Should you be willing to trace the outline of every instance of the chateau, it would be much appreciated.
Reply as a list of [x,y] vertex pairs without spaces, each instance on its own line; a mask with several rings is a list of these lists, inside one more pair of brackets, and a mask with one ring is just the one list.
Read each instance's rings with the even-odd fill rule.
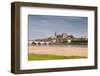
[[79,42],[85,42],[86,43],[87,42],[87,38],[77,38],[72,35],[68,35],[67,33],[57,34],[55,31],[54,35],[46,38],[41,39],[31,40],[29,41],[29,45],[54,45],[65,44],[69,44]]

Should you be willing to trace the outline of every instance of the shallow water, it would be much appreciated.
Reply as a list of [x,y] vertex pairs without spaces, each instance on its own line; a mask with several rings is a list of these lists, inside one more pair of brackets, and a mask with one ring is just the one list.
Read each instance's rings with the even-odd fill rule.
[[[88,45],[41,45],[39,46],[37,45],[37,46],[35,46],[35,47],[61,47],[61,48],[68,47],[68,48],[88,48]],[[33,46],[34,47],[34,46]]]
[[82,48],[80,47],[85,48],[89,46],[87,45],[72,45],[68,44],[70,45],[47,45],[49,46],[60,47],[79,47]]

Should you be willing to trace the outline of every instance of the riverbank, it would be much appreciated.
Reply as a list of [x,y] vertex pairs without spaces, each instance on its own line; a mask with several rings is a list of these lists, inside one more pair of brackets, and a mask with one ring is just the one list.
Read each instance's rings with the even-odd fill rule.
[[27,53],[31,54],[35,54],[48,55],[62,56],[73,56],[86,57],[88,56],[88,48],[86,47],[76,47],[72,46],[74,47],[70,46],[29,46],[28,50],[30,51]]
[[52,60],[65,59],[75,59],[86,58],[88,57],[80,56],[60,56],[54,55],[42,54],[37,54],[31,53],[33,54],[28,54],[28,59],[29,61],[36,60]]

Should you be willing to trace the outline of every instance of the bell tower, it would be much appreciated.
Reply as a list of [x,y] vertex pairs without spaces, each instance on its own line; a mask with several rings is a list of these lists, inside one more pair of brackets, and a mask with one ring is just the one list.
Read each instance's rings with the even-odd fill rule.
[[55,31],[54,37],[55,35],[55,39],[57,37],[57,33]]

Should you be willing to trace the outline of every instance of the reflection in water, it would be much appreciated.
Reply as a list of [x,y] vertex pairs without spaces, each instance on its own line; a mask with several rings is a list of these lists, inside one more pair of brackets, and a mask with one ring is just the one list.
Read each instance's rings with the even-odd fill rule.
[[[54,48],[58,47],[65,48],[63,47],[74,48],[88,48],[88,45],[41,45],[36,47],[56,47]],[[34,47],[34,46],[33,45],[33,47]]]
[[64,45],[64,47],[79,47],[82,48],[80,47],[85,48],[89,46],[87,45]]

